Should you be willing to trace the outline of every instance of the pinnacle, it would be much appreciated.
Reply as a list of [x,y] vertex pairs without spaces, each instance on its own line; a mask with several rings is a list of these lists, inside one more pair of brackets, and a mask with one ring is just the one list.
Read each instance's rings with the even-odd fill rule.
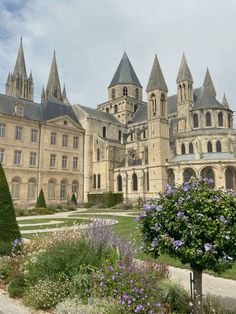
[[229,107],[228,102],[226,98],[225,94],[224,92],[222,103],[223,106],[228,109]]
[[193,79],[189,68],[187,62],[184,52],[183,54],[179,70],[178,75],[176,81],[176,83],[179,83],[183,81],[188,81],[192,83],[193,83]]
[[214,87],[212,79],[208,68],[207,69],[204,80],[203,85],[213,96],[216,96],[216,92]]
[[54,97],[60,100],[62,99],[61,92],[60,80],[59,77],[57,64],[55,51],[54,49],[53,56],[53,57],[50,70],[49,77],[47,85],[46,92],[47,98],[50,97]]
[[156,54],[155,57],[151,72],[148,83],[146,91],[149,92],[150,92],[156,89],[159,89],[165,92],[168,92],[168,89],[163,75],[158,59]]
[[24,53],[22,41],[22,37],[21,37],[20,41],[20,45],[19,48],[16,62],[14,70],[14,75],[19,75],[23,77],[27,77],[26,68],[25,64]]

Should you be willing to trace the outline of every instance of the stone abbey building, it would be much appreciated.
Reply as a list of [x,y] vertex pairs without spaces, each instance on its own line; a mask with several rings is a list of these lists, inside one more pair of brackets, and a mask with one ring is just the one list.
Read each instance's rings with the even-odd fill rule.
[[0,160],[4,168],[14,202],[31,204],[35,203],[40,189],[44,190],[47,203],[57,203],[66,201],[75,192],[79,202],[86,202],[88,193],[101,193],[108,191],[123,193],[124,201],[134,201],[140,198],[149,198],[155,196],[158,191],[162,190],[166,183],[180,183],[196,176],[213,178],[215,186],[236,190],[236,132],[233,128],[233,114],[224,95],[222,102],[217,100],[216,93],[209,71],[207,70],[202,87],[194,88],[193,78],[184,55],[183,55],[176,81],[177,95],[168,96],[168,89],[157,56],[154,60],[146,90],[147,102],[143,101],[143,89],[126,53],[123,56],[108,89],[108,101],[97,105],[97,109],[76,104],[72,106],[68,101],[65,88],[61,89],[55,53],[54,53],[47,86],[42,88],[41,103],[33,102],[34,86],[32,72],[28,77],[26,69],[23,48],[21,41],[14,70],[7,78],[5,94],[0,94]]

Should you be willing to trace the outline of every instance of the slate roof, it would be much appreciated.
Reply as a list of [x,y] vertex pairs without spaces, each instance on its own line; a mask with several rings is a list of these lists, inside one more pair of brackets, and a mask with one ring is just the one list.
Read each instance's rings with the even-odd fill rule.
[[146,121],[147,121],[147,103],[144,103],[139,105],[137,110],[134,114],[132,119],[132,123],[140,123]]
[[123,56],[112,80],[109,86],[110,87],[111,87],[117,84],[133,84],[139,86],[137,87],[142,87],[133,68],[131,63],[125,51],[123,55]]
[[225,109],[225,108],[215,97],[215,96],[210,93],[206,87],[202,86],[202,87],[195,89],[194,90],[194,104],[193,109],[214,109],[216,108],[221,109]]
[[187,63],[185,55],[183,54],[179,70],[177,77],[176,82],[179,83],[182,81],[186,80],[192,82],[193,82],[193,79],[189,68]]
[[7,96],[0,93],[0,113],[11,115],[16,115],[15,110],[15,105],[22,105],[24,109],[24,118],[31,120],[38,121],[45,121],[53,119],[58,117],[67,115],[75,122],[80,126],[81,126],[73,110],[72,106],[64,104],[56,99],[51,98],[42,104],[19,98],[15,97]]
[[[217,152],[213,153],[207,153],[201,154],[201,160],[218,160],[231,159],[235,159],[235,158],[234,154],[227,152]],[[193,154],[187,154],[185,155],[180,155],[176,156],[171,160],[168,162],[173,162],[190,161],[194,161],[195,159],[195,155]]]
[[122,125],[118,119],[116,119],[116,117],[109,113],[105,112],[89,107],[88,107],[81,105],[76,105],[83,110],[92,117],[96,119],[105,121],[111,123],[119,124]]
[[203,86],[208,89],[209,92],[215,96],[216,96],[216,92],[215,89],[210,73],[208,67],[206,73],[203,84]]
[[155,89],[159,89],[163,91],[168,92],[168,89],[163,75],[158,59],[156,54],[155,57],[151,72],[146,90],[148,92],[154,91]]

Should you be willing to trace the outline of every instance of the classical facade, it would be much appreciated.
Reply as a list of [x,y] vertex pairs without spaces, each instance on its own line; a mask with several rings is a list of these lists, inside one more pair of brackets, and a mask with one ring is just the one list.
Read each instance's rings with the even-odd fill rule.
[[184,55],[183,55],[176,81],[177,95],[168,96],[168,89],[157,56],[154,60],[146,90],[148,100],[143,102],[143,92],[141,84],[126,53],[122,57],[121,61],[108,88],[108,101],[98,105],[96,109],[76,104],[72,105],[68,102],[65,87],[61,90],[55,53],[54,54],[46,89],[42,88],[41,103],[33,103],[33,75],[27,76],[22,43],[21,42],[14,71],[8,75],[5,95],[0,95],[0,159],[6,172],[14,202],[35,202],[40,188],[44,190],[47,202],[57,203],[70,197],[75,192],[79,202],[87,201],[88,193],[101,193],[108,191],[123,193],[125,202],[134,201],[140,198],[151,198],[168,183],[181,183],[188,180],[193,176],[201,176],[214,179],[214,186],[236,190],[236,133],[233,127],[233,113],[229,106],[225,96],[221,102],[217,100],[214,86],[208,68],[202,87],[194,88],[193,78]]

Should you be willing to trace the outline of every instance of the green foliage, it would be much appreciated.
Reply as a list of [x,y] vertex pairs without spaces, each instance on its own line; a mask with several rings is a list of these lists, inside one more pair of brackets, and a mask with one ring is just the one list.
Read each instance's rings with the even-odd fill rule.
[[42,208],[46,209],[47,208],[45,199],[43,190],[41,188],[36,204],[36,208]]
[[90,203],[94,205],[102,205],[109,208],[123,201],[123,194],[121,193],[114,193],[110,191],[102,194],[88,194],[88,203]]
[[7,286],[7,290],[9,294],[10,297],[22,297],[25,289],[26,285],[24,277],[25,276],[21,273],[17,273],[14,278],[11,279]]
[[16,221],[16,217],[14,208],[9,189],[5,174],[1,164],[0,162],[0,238],[2,250],[0,250],[0,255],[9,253],[9,247],[10,243],[16,239],[20,239],[21,237],[18,225]]
[[23,299],[24,303],[28,306],[30,306],[36,309],[40,309],[44,310],[54,308],[57,304],[71,295],[71,284],[67,278],[61,279],[50,279],[40,280],[33,286],[26,290]]
[[0,256],[6,255],[10,255],[10,254],[12,250],[12,242],[0,241]]
[[71,197],[71,204],[77,205],[77,200],[74,192]]
[[207,269],[220,273],[226,269],[232,267],[232,263],[236,258],[236,249],[235,245],[236,237],[236,198],[232,194],[212,187],[212,181],[205,179],[194,179],[189,182],[182,183],[184,185],[173,187],[167,185],[165,193],[161,194],[159,198],[143,205],[143,211],[140,215],[139,220],[139,226],[143,239],[146,252],[151,253],[155,258],[164,253],[169,254],[170,256],[179,258],[182,263],[190,263],[191,268],[200,271]]

